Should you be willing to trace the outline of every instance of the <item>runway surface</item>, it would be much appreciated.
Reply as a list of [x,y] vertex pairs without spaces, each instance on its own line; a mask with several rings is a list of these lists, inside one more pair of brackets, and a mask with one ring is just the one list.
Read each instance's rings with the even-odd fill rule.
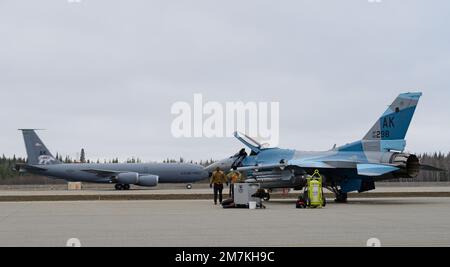
[[[53,187],[24,187],[10,188],[0,187],[0,202],[50,201],[89,201],[100,200],[105,201],[144,200],[206,200],[211,198],[212,190],[203,185],[190,190],[183,188],[156,188],[146,189],[138,187],[128,191],[116,191],[110,187],[88,188],[70,191],[60,186],[53,189]],[[348,198],[377,198],[408,197],[450,197],[450,186],[432,186],[428,187],[380,187],[373,191],[362,193],[350,193]],[[303,192],[291,190],[289,193],[282,193],[282,189],[271,193],[272,198],[287,199],[295,199]],[[330,198],[334,197],[333,193],[329,192],[325,195]],[[228,194],[228,188],[224,191]]]
[[365,246],[368,239],[374,237],[380,239],[382,246],[450,246],[450,198],[404,198],[378,199],[353,199],[347,204],[338,204],[330,203],[325,209],[305,210],[295,209],[292,201],[282,200],[266,203],[268,209],[262,210],[230,209],[225,210],[205,200],[115,201],[41,202],[0,202],[0,246],[65,246],[68,238],[78,238],[83,246],[190,246],[262,246],[266,247],[279,246]]
[[[115,190],[111,187],[106,188],[94,189],[89,188],[81,190],[67,190],[67,185],[66,188],[59,188],[55,189],[47,188],[39,188],[33,189],[26,187],[22,189],[0,189],[0,196],[13,196],[32,195],[36,196],[41,195],[104,195],[113,193],[130,195],[137,194],[135,195],[166,194],[166,195],[173,194],[211,194],[212,189],[204,187],[198,188],[194,188],[190,190],[182,188],[161,189],[159,188],[149,188],[137,187],[127,191],[119,191]],[[443,192],[450,193],[450,186],[444,187],[433,186],[431,187],[380,187],[372,191],[367,192],[364,194],[379,193],[428,193]],[[289,190],[291,194],[297,194],[302,191]],[[228,192],[228,187],[223,190]],[[276,192],[281,193],[281,189]],[[330,191],[326,190],[324,191],[328,192]]]

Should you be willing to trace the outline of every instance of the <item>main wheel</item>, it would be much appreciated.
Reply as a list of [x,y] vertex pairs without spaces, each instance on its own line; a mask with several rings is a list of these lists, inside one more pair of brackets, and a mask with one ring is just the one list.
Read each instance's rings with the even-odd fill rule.
[[125,187],[121,184],[115,184],[115,189],[120,191],[121,190],[125,189],[123,188]]
[[339,193],[335,195],[337,196],[336,197],[335,202],[338,203],[347,203],[347,193]]
[[129,184],[125,184],[124,186],[123,184],[123,189],[126,190],[130,190],[130,185]]

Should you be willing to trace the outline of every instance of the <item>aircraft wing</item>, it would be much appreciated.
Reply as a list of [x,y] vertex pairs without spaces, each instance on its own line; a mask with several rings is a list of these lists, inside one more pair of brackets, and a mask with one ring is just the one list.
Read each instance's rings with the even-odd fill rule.
[[[238,168],[238,171],[259,170],[279,168],[282,169],[292,167],[296,167],[307,170],[316,169],[320,170],[327,169],[350,168],[356,168],[359,175],[372,177],[376,176],[380,176],[388,173],[397,171],[400,169],[396,166],[380,164],[358,164],[354,162],[346,161],[314,161],[292,160],[287,163],[260,165]],[[425,166],[428,168],[433,168],[435,167]]]
[[290,166],[295,166],[304,169],[336,169],[337,167],[330,162],[322,161],[318,161],[306,160],[308,161],[300,160],[293,160],[288,162]]
[[116,171],[107,170],[91,169],[84,169],[86,170],[82,170],[82,171],[90,173],[95,174],[101,177],[109,177],[117,175],[121,173],[122,172]]
[[[239,171],[246,171],[253,170],[257,171],[261,170],[278,169],[276,168],[283,169],[291,167],[296,167],[307,170],[318,169],[319,171],[324,169],[328,169],[349,168],[349,169],[356,168],[358,175],[362,176],[375,177],[384,175],[393,172],[400,170],[398,166],[387,164],[366,163],[364,164],[359,163],[359,164],[352,161],[330,161],[292,160],[287,163],[271,164],[242,167],[237,169]],[[446,171],[432,166],[424,165],[420,165],[421,170],[443,172]]]

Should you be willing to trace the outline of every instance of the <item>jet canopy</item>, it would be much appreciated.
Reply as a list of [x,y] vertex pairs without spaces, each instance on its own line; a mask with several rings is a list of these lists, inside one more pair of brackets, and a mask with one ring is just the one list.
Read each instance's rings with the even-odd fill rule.
[[261,150],[265,148],[263,144],[262,144],[250,137],[244,134],[239,132],[235,132],[234,135],[236,138],[249,148],[255,153],[259,153]]

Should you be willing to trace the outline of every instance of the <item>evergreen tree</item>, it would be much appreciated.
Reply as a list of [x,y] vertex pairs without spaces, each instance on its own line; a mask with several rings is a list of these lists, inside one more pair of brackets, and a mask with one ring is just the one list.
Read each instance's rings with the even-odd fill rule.
[[80,163],[86,163],[86,159],[85,152],[84,148],[81,149],[80,158]]

